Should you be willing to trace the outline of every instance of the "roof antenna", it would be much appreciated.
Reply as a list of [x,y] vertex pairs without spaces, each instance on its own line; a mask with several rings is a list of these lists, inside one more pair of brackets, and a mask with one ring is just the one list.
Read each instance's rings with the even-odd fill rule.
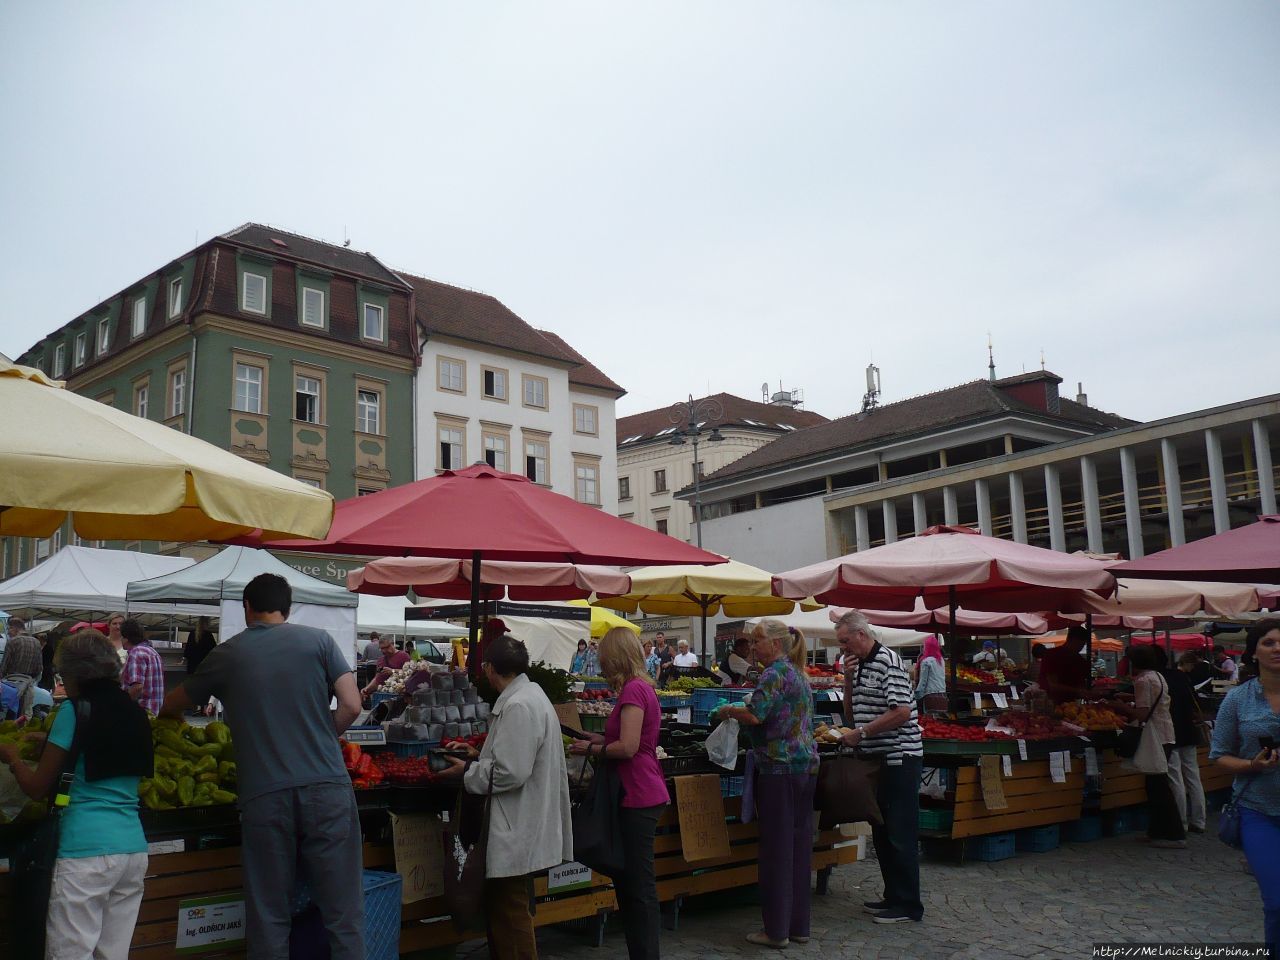
[[1045,353],[1043,347],[1040,352],[1041,371],[1045,370]]
[[351,241],[348,234],[347,226],[344,223],[344,232],[343,230],[344,237],[343,248],[350,248]]
[[989,330],[987,335],[988,343],[989,365],[989,378],[993,383],[996,379],[995,366],[993,356],[993,344],[991,334]]

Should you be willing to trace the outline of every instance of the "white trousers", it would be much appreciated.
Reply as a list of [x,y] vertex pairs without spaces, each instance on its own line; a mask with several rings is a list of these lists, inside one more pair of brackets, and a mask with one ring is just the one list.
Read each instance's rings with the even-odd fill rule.
[[1196,746],[1174,747],[1169,759],[1168,776],[1184,829],[1190,826],[1203,829],[1206,823],[1206,800],[1200,776]]
[[146,853],[136,853],[80,858],[61,858],[57,860],[52,886],[46,930],[46,960],[127,960],[142,897],[148,858]]

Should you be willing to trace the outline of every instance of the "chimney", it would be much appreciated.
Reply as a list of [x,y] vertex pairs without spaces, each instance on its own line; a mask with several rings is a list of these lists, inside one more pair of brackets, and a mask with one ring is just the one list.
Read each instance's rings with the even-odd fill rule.
[[1076,398],[1076,402],[1081,405],[1088,406],[1088,400],[1087,395],[1083,391],[1083,387],[1082,382],[1078,382],[1078,390]]

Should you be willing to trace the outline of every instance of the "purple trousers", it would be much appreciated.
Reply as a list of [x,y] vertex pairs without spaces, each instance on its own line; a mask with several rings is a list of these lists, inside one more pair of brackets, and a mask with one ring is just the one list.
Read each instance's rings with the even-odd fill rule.
[[817,775],[762,773],[757,774],[755,782],[755,804],[759,826],[759,884],[765,933],[770,939],[779,940],[790,937],[808,937],[810,933],[812,875],[811,868],[814,830],[813,809]]

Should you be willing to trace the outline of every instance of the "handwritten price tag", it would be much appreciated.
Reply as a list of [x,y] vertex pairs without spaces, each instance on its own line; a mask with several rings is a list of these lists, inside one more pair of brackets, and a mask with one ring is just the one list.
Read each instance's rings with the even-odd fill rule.
[[1002,757],[1003,763],[1003,772],[1005,777],[1012,777],[1012,757],[1006,754]]
[[1027,748],[1025,740],[1020,739],[1017,741],[1018,747],[1020,760],[1026,761],[1028,758]]
[[995,705],[998,709],[1008,709],[1008,701],[1006,695],[999,693],[995,693],[991,695]]

